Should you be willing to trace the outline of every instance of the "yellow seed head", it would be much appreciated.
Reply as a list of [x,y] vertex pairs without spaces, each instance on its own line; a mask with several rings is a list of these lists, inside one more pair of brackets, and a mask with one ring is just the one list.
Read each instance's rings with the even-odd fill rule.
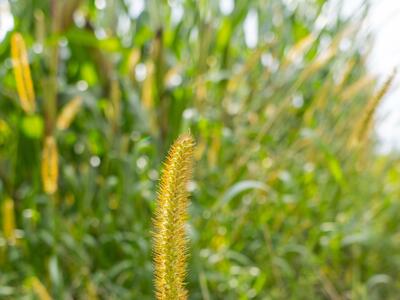
[[153,108],[154,104],[154,98],[153,100],[154,95],[153,91],[154,77],[154,64],[150,61],[146,63],[146,67],[147,73],[146,78],[143,83],[142,96],[143,104],[146,109],[150,110]]
[[66,104],[65,106],[58,117],[57,122],[57,128],[60,130],[64,130],[68,128],[78,112],[81,106],[82,102],[81,96],[77,96]]
[[58,183],[58,154],[57,145],[55,140],[53,136],[47,136],[45,139],[44,146],[42,154],[42,159],[41,168],[43,188],[47,194],[52,194],[57,191]]
[[141,53],[140,48],[133,48],[130,52],[128,59],[128,68],[131,79],[133,82],[135,79],[135,72],[134,72],[137,65],[140,61],[141,57]]
[[89,281],[86,285],[86,290],[87,288],[86,294],[87,292],[86,299],[91,300],[97,300],[100,298],[96,295],[98,294],[96,285],[91,281]]
[[156,298],[159,300],[182,300],[187,299],[187,291],[185,287],[186,264],[187,252],[187,239],[185,227],[188,216],[187,208],[188,206],[188,196],[187,185],[191,176],[192,168],[192,160],[194,148],[194,141],[191,135],[185,134],[180,136],[172,146],[169,152],[165,162],[161,177],[158,194],[157,204],[154,221],[154,231],[153,235],[154,241],[154,258],[155,278]]
[[284,60],[282,63],[282,68],[286,68],[290,66],[292,64],[298,59],[304,57],[305,54],[315,41],[317,37],[316,36],[312,31],[311,33],[300,40],[290,48],[286,55]]
[[368,135],[371,129],[373,122],[373,117],[381,101],[386,94],[390,88],[397,74],[396,68],[392,73],[387,79],[379,90],[373,96],[368,102],[366,107],[362,114],[361,118],[354,130],[350,140],[350,146],[355,146],[361,144],[365,139]]
[[31,76],[28,59],[25,43],[23,38],[20,33],[14,33],[11,39],[11,54],[14,73],[16,84],[21,106],[23,110],[27,113],[34,113],[36,105],[35,100],[35,96]]
[[10,198],[6,198],[3,202],[2,208],[3,226],[3,233],[5,238],[9,243],[14,244],[15,244],[16,239],[15,232],[15,218],[14,205],[14,201]]
[[117,79],[113,78],[110,83],[111,87],[110,90],[111,110],[110,120],[111,120],[114,131],[116,131],[118,128],[120,124],[121,112],[121,91],[119,83]]
[[33,290],[40,300],[52,300],[52,298],[46,288],[42,283],[37,277],[34,277],[30,278],[29,282]]

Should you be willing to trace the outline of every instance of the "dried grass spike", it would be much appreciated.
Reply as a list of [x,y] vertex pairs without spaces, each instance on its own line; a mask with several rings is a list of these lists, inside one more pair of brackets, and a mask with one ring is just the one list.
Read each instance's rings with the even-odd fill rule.
[[56,142],[53,136],[47,136],[45,139],[44,146],[42,154],[42,159],[41,168],[43,188],[47,194],[52,194],[57,191],[58,183],[58,151]]
[[20,33],[13,33],[11,40],[11,54],[14,73],[18,94],[20,99],[20,103],[23,110],[27,113],[33,113],[36,107],[34,90],[29,66],[28,57],[24,40]]
[[158,194],[157,204],[154,221],[154,231],[153,235],[154,241],[154,258],[155,278],[156,298],[159,300],[180,300],[187,299],[187,291],[185,286],[187,248],[187,239],[185,227],[188,216],[187,210],[188,204],[188,196],[187,185],[192,173],[192,165],[194,146],[194,141],[191,135],[185,134],[178,138],[171,148],[166,159],[162,173]]

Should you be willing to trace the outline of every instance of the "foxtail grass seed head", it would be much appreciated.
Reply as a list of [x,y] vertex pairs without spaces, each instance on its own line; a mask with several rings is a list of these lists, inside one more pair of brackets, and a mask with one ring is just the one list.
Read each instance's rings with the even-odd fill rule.
[[11,244],[15,244],[16,240],[15,231],[15,220],[14,201],[10,198],[6,198],[3,202],[2,209],[3,229],[3,233],[6,240]]
[[159,300],[180,300],[187,299],[188,294],[185,286],[187,247],[187,238],[185,230],[186,222],[188,218],[188,196],[187,185],[192,173],[192,165],[194,146],[194,141],[191,135],[185,134],[180,136],[172,146],[166,159],[162,173],[158,192],[157,205],[154,220],[154,234],[153,232],[154,244],[153,248],[154,254],[154,263],[156,298]]
[[88,281],[88,283],[86,285],[86,298],[84,299],[91,300],[98,300],[99,298],[97,294],[97,289],[95,285],[92,281]]
[[82,99],[79,95],[67,103],[62,110],[57,120],[57,129],[62,130],[69,128],[69,127],[79,110],[82,104]]
[[131,80],[133,81],[131,82],[135,82],[136,78],[135,73],[135,69],[138,64],[140,61],[141,55],[140,48],[133,48],[130,52],[128,60],[128,68]]
[[113,132],[117,131],[120,124],[121,112],[121,91],[119,82],[116,78],[112,78],[110,82],[110,91],[109,95],[110,99],[109,105],[105,111],[106,115],[112,126]]
[[33,277],[29,279],[29,282],[33,291],[37,295],[38,299],[43,300],[51,300],[53,299],[50,295],[46,288],[42,283],[37,277]]
[[368,102],[366,107],[356,128],[351,138],[351,146],[355,146],[361,144],[365,139],[368,135],[372,126],[373,121],[373,117],[378,107],[382,100],[389,90],[395,78],[397,73],[397,69],[394,69],[391,75],[387,79],[382,86],[373,96]]
[[299,61],[303,59],[304,56],[309,49],[315,41],[317,37],[312,31],[311,33],[300,40],[289,49],[282,64],[282,68],[286,68],[290,66],[290,65]]
[[24,40],[20,33],[13,33],[11,40],[11,56],[12,60],[13,68],[16,84],[21,106],[23,110],[27,113],[33,113],[36,107],[34,90],[29,66],[28,57]]
[[143,83],[142,94],[143,104],[145,108],[149,110],[153,108],[154,104],[154,94],[153,90],[154,80],[154,65],[150,60],[146,65],[146,77]]
[[42,153],[42,157],[41,168],[43,188],[47,194],[53,194],[57,191],[58,183],[58,151],[56,142],[53,136],[48,136],[45,138],[44,147]]

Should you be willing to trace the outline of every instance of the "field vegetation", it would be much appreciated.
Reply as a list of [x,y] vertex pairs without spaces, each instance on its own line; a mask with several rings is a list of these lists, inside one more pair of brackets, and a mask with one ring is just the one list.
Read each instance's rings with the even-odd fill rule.
[[190,299],[398,299],[400,292],[400,211],[399,192],[400,166],[397,154],[378,155],[375,133],[376,111],[396,75],[395,71],[384,78],[378,78],[365,68],[373,40],[361,30],[368,8],[366,4],[349,17],[342,15],[340,2],[320,0],[179,1],[67,0],[31,1],[14,0],[9,3],[15,21],[13,28],[0,43],[0,259],[0,299],[154,299],[152,236],[158,184],[164,159],[170,146],[179,135],[190,133],[195,139],[193,176],[188,185],[190,197],[187,231],[188,262],[186,288]]

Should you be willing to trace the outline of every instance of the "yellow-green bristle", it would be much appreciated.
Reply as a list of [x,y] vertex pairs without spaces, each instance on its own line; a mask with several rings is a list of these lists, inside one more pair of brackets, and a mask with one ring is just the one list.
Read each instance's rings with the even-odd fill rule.
[[192,173],[192,161],[194,146],[194,141],[191,135],[185,134],[180,136],[172,146],[166,159],[162,173],[159,187],[156,210],[154,220],[154,231],[153,235],[154,241],[154,258],[155,278],[156,298],[159,300],[178,300],[187,299],[187,291],[185,286],[187,248],[187,239],[185,227],[188,216],[188,196],[187,185]]

